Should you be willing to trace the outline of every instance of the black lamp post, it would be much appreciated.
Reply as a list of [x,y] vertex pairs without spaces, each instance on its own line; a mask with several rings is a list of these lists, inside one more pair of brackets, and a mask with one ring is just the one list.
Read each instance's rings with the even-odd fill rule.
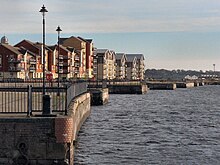
[[60,32],[62,31],[59,25],[56,30],[58,34],[58,66],[57,64],[58,68],[57,67],[58,75],[58,91],[57,96],[60,96],[60,90],[59,92],[60,82],[60,65],[59,64],[60,60],[59,56],[60,58]]
[[48,12],[45,6],[43,5],[40,11],[38,12],[41,12],[43,17],[43,97],[45,94],[45,16],[46,12]]
[[48,12],[45,6],[43,5],[39,12],[41,12],[43,17],[43,93],[42,91],[43,96],[42,100],[43,104],[43,115],[49,115],[51,114],[50,109],[50,97],[49,95],[45,95],[45,16],[46,12]]

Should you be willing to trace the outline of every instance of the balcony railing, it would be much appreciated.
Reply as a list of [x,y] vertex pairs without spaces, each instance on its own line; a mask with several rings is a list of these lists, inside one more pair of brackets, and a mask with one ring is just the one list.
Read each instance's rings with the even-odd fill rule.
[[80,60],[79,56],[75,56],[75,58],[74,59],[78,61],[79,60]]
[[[71,59],[67,56],[65,56],[61,55],[60,54],[59,59]],[[58,59],[58,58],[57,57],[57,59]]]
[[29,59],[29,64],[36,64],[36,59]]
[[22,61],[20,59],[10,58],[8,60],[9,63],[20,63]]
[[37,67],[30,67],[29,70],[31,72],[35,72],[36,68]]
[[75,62],[74,65],[76,67],[80,67],[80,66],[79,62]]
[[9,67],[8,71],[9,69],[9,72],[18,72],[22,70],[24,70],[24,68],[18,67]]
[[67,62],[59,62],[59,66],[69,66],[69,63]]
[[70,73],[68,69],[60,69],[59,72],[60,73],[66,74]]

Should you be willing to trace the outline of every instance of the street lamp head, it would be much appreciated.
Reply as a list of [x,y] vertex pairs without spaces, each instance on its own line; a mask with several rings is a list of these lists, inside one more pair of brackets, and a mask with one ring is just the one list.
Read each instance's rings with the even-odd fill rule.
[[62,31],[59,25],[56,30],[58,32]]
[[59,35],[61,31],[62,31],[59,25],[56,30],[58,33]]
[[44,5],[43,5],[39,12],[41,12],[44,17],[45,15],[45,13],[48,12],[48,11]]

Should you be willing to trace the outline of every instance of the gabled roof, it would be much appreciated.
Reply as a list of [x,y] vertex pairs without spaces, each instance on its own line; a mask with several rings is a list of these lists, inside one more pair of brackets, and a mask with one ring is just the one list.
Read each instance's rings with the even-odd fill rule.
[[78,37],[72,36],[68,38],[60,38],[60,43],[61,45],[64,44],[64,41],[69,39],[73,39],[71,38],[79,40],[81,42],[87,42],[85,41],[84,41]]
[[81,37],[78,36],[77,38],[81,39],[82,41],[91,43],[92,41],[92,39],[85,39]]
[[144,60],[144,55],[142,54],[126,54],[126,56],[137,56],[135,57],[139,60]]
[[125,53],[116,53],[115,58],[116,56],[116,60],[121,60],[124,55],[125,57]]
[[132,54],[133,55],[129,54],[126,54],[127,61],[125,62],[132,62],[138,58],[136,56]]
[[39,49],[34,43],[28,40],[25,40],[25,39],[21,41],[15,45],[13,46],[18,47],[19,44],[23,42],[26,42],[36,48]]
[[68,50],[72,52],[76,51],[75,50],[75,48],[71,47],[67,47]]
[[0,46],[1,45],[9,50],[14,53],[18,55],[23,53],[20,52],[14,47],[8,44],[2,44],[1,42]]
[[[59,46],[57,45],[50,45],[52,46],[47,46],[49,49],[53,51],[57,49],[56,48]],[[60,44],[60,48],[68,52],[69,51],[71,51],[65,47],[61,45]]]
[[97,49],[96,52],[98,54],[104,54],[108,51],[110,50],[107,49]]
[[36,56],[36,54],[32,52],[29,50],[28,50],[25,48],[21,46],[22,47],[15,47],[16,49],[24,55],[27,53],[31,55],[32,56]]
[[[37,48],[41,50],[41,45],[42,47],[43,43],[37,42],[33,44],[37,47],[39,47]],[[51,51],[53,51],[46,45],[45,44],[45,49]]]
[[62,44],[63,44],[64,41],[70,38],[60,38],[59,40],[61,45]]

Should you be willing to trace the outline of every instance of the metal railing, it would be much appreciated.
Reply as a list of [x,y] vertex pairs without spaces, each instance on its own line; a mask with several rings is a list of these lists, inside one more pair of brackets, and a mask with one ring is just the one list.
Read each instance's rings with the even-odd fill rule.
[[89,80],[91,81],[88,81],[88,87],[91,88],[106,88],[110,86],[114,86],[115,84],[115,86],[120,85],[124,86],[129,85],[129,86],[136,85],[143,85],[147,84],[143,81],[137,80],[95,80],[97,81],[93,80]]
[[[38,114],[42,113],[43,102],[42,91],[42,87],[33,87],[30,85],[26,86],[28,87],[0,87],[0,114],[7,114],[11,113],[16,114],[24,114],[26,113],[29,117],[29,115]],[[68,113],[68,109],[71,102],[74,98],[86,92],[87,92],[87,83],[85,82],[76,82],[72,83],[66,84],[58,89],[57,87],[46,87],[46,95],[50,95],[50,108],[53,113],[59,113],[67,115]],[[59,96],[58,94],[59,91]]]

